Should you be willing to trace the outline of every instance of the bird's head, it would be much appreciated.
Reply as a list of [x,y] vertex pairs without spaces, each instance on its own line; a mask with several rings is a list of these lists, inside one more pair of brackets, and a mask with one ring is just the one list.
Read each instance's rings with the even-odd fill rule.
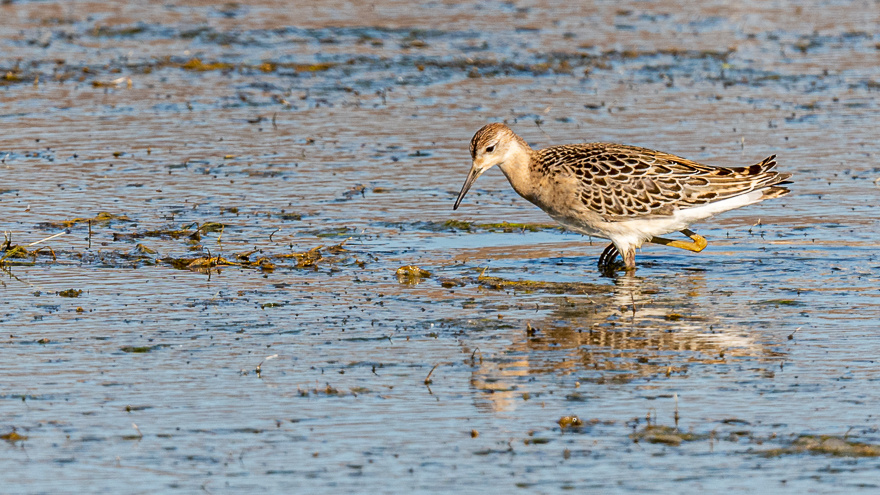
[[473,161],[471,169],[454,205],[454,210],[458,208],[465,195],[479,176],[492,167],[497,165],[503,168],[507,164],[515,162],[514,157],[524,151],[530,151],[529,146],[506,125],[499,123],[492,123],[483,127],[475,133],[470,144],[470,151]]

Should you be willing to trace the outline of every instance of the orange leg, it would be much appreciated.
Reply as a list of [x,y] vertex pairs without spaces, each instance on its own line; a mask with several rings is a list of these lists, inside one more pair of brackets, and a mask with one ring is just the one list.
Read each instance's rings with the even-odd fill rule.
[[687,229],[685,229],[680,232],[689,237],[693,241],[689,242],[676,240],[671,240],[659,237],[654,237],[648,242],[660,244],[683,249],[694,252],[701,252],[708,244],[705,238]]

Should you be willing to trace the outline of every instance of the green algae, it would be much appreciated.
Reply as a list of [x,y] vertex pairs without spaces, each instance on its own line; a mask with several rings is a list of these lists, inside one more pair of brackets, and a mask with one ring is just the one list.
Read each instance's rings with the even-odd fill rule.
[[766,457],[779,457],[785,455],[795,455],[807,453],[817,455],[826,455],[836,457],[880,457],[880,445],[850,441],[843,437],[824,435],[801,435],[788,446],[759,452]]
[[25,248],[19,245],[15,245],[5,250],[4,254],[0,260],[1,261],[7,259],[22,259],[30,257],[30,252]]
[[434,222],[426,222],[420,225],[423,229],[434,231],[464,231],[468,232],[481,231],[510,233],[517,232],[538,232],[546,230],[563,230],[562,226],[547,224],[513,223],[506,222],[496,223],[474,223],[451,219],[442,223]]
[[232,64],[221,62],[205,63],[201,61],[201,59],[195,57],[179,65],[179,67],[185,70],[202,72],[220,70],[230,70],[236,67]]
[[667,426],[651,425],[647,425],[646,427],[631,434],[630,437],[634,442],[644,441],[649,443],[662,444],[673,446],[677,446],[684,442],[689,442],[708,439],[710,435],[702,434],[697,434],[689,432],[683,432],[676,428]]
[[536,291],[553,293],[558,294],[603,294],[607,292],[607,287],[595,284],[579,282],[562,282],[519,280],[509,280],[497,277],[481,276],[476,279],[470,279],[475,283],[486,288],[496,290],[501,290],[512,289],[529,292]]
[[159,348],[161,346],[123,346],[120,350],[127,353],[137,353],[135,354],[144,353],[148,353]]
[[802,306],[805,304],[797,300],[786,299],[772,299],[752,303],[752,305],[762,305],[785,306]]
[[89,223],[94,226],[106,226],[115,221],[118,222],[133,222],[130,218],[125,215],[109,213],[110,212],[100,212],[93,217],[79,217],[68,220],[65,220],[57,222],[47,222],[39,225],[44,228],[53,228],[66,229],[82,223]]
[[122,233],[117,232],[113,233],[113,240],[117,241],[134,240],[144,238],[154,238],[177,239],[186,237],[194,241],[200,241],[202,235],[207,233],[218,232],[222,233],[225,229],[225,225],[218,222],[205,222],[200,225],[197,223],[186,224],[178,228],[168,227],[170,228],[157,229],[140,232]]
[[431,273],[428,271],[414,265],[407,265],[399,268],[395,271],[399,283],[413,285],[420,283],[423,279],[431,277]]

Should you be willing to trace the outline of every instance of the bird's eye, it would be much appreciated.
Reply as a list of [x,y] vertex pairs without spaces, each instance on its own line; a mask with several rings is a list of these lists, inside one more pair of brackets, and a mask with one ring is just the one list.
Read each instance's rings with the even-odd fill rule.
[[490,145],[492,146],[487,146],[485,150],[486,153],[492,153],[495,149],[495,145]]

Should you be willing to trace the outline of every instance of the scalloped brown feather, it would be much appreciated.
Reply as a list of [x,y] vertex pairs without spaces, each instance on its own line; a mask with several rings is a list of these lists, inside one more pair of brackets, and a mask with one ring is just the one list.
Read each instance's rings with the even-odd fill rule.
[[[576,179],[580,202],[609,221],[627,220],[632,218],[671,215],[676,208],[685,209],[741,195],[757,189],[786,183],[791,174],[782,174],[773,170],[776,164],[774,155],[753,166],[732,168],[709,166],[666,153],[638,147],[608,143],[591,143],[549,147],[535,152],[531,165],[541,175],[553,178],[560,176]],[[779,197],[789,192],[786,188],[777,187],[771,197]]]

